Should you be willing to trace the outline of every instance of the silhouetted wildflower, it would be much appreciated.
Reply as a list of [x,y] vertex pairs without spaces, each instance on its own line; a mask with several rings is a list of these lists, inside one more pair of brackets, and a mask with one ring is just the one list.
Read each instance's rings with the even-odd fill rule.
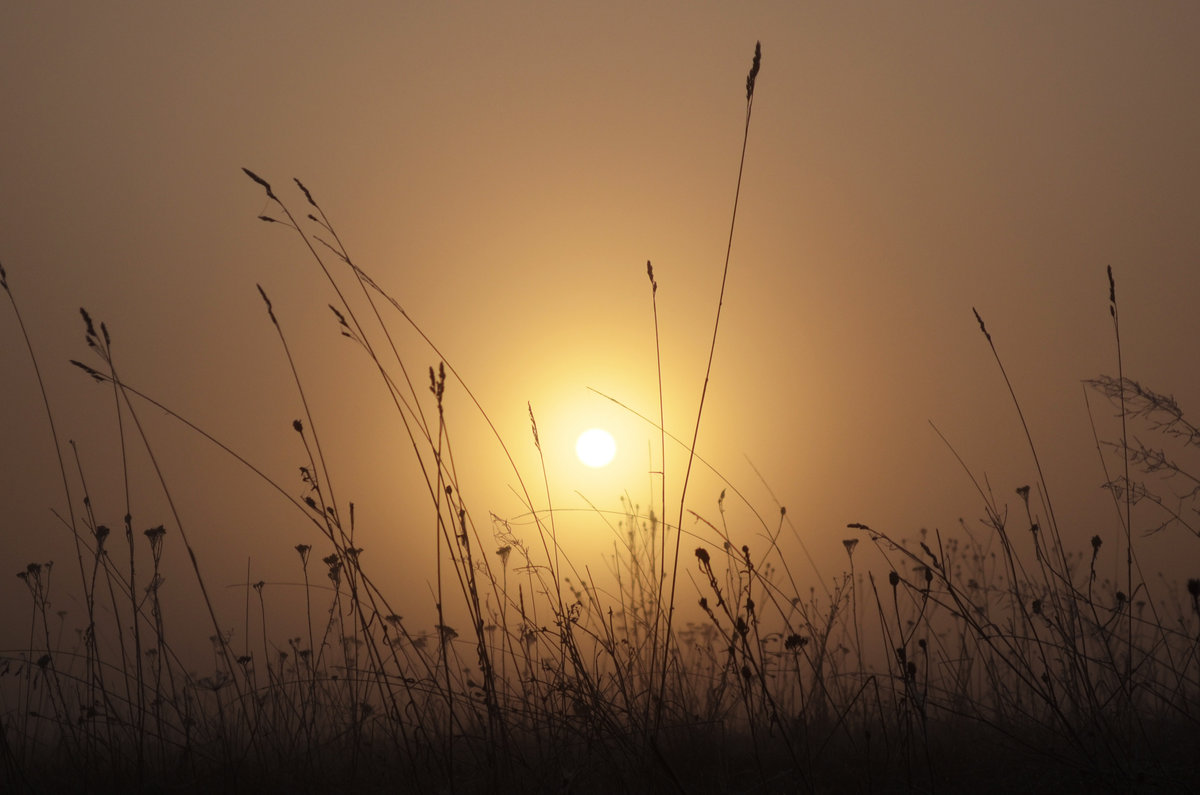
[[788,636],[785,640],[785,649],[792,651],[802,648],[808,643],[809,639],[806,637],[793,633]]

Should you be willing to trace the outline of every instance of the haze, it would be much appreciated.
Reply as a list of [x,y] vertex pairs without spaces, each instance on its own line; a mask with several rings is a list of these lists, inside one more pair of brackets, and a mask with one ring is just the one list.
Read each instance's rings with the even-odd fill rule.
[[[900,536],[977,524],[983,504],[932,420],[979,479],[1016,511],[1015,488],[1037,480],[1018,417],[971,307],[985,318],[1033,433],[1064,533],[1084,551],[1093,533],[1106,538],[1106,571],[1116,572],[1119,526],[1107,493],[1080,380],[1117,371],[1105,267],[1115,270],[1125,373],[1191,407],[1197,405],[1200,141],[1200,8],[1190,3],[641,4],[153,3],[12,5],[0,35],[0,255],[36,348],[62,440],[76,440],[99,521],[118,529],[125,511],[112,394],[67,363],[88,358],[79,306],[108,326],[123,378],[226,442],[298,496],[304,453],[291,424],[303,410],[256,284],[268,292],[304,379],[341,500],[356,503],[359,543],[394,580],[395,602],[416,613],[430,609],[431,510],[397,417],[362,352],[337,333],[328,285],[293,235],[256,217],[271,209],[243,166],[269,179],[288,203],[304,206],[289,178],[300,177],[329,215],[356,262],[407,309],[474,392],[511,451],[540,511],[553,504],[578,563],[600,573],[615,536],[598,511],[656,505],[657,432],[592,388],[656,419],[655,335],[645,261],[655,264],[667,430],[690,440],[713,326],[743,131],[744,77],[756,39],[764,46],[719,338],[697,448],[774,528],[780,504],[827,580],[844,568],[846,523],[861,522]],[[142,407],[173,496],[231,627],[238,626],[245,580],[296,581],[295,544],[321,541],[275,491],[159,411]],[[73,546],[44,409],[20,331],[7,304],[0,312],[0,493],[4,567],[55,559],[59,606],[71,612]],[[447,384],[447,415],[468,503],[480,526],[527,512],[504,454],[457,382]],[[135,530],[165,523],[171,572],[162,598],[182,612],[195,588],[142,448],[130,442]],[[1176,526],[1140,541],[1146,575],[1195,576],[1197,538]],[[615,432],[625,460],[593,472],[573,460],[577,433],[595,425]],[[723,481],[702,468],[689,487],[689,507],[716,523]],[[411,333],[401,343],[419,386],[438,357]],[[728,520],[736,537],[762,545],[758,521],[731,495]],[[1092,398],[1100,437],[1117,438],[1112,408]],[[668,488],[677,502],[683,457],[677,446],[667,456]],[[23,584],[0,577],[4,604],[26,605]],[[19,647],[26,615],[4,620],[6,647]],[[529,405],[537,418],[551,499],[530,431]],[[798,556],[794,568],[820,591],[819,576]]]

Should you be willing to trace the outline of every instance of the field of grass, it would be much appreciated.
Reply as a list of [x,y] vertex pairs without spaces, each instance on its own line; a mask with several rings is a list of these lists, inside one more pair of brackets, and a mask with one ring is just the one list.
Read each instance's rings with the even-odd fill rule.
[[[1117,372],[1088,382],[1091,395],[1121,418],[1121,437],[1101,446],[1120,523],[1079,549],[1066,542],[1030,438],[1034,473],[1016,493],[1019,514],[1011,516],[985,483],[977,482],[982,523],[908,539],[855,522],[845,527],[845,565],[813,582],[783,550],[784,512],[763,524],[762,547],[735,544],[724,520],[723,493],[715,518],[688,509],[689,469],[662,474],[661,515],[626,505],[621,549],[603,586],[561,549],[554,511],[535,512],[532,531],[478,522],[463,501],[442,401],[448,391],[470,388],[395,300],[352,260],[318,203],[297,179],[299,215],[268,181],[247,170],[271,203],[263,221],[291,229],[329,283],[340,331],[372,362],[409,435],[430,503],[437,558],[416,565],[435,585],[433,626],[412,626],[358,553],[353,506],[332,494],[315,417],[305,414],[293,426],[308,454],[299,498],[228,445],[121,380],[114,366],[108,329],[82,312],[90,363],[76,363],[112,396],[126,435],[154,450],[139,421],[145,411],[166,412],[288,498],[325,541],[295,548],[308,626],[298,638],[274,635],[263,583],[247,583],[245,626],[231,634],[231,617],[218,616],[184,525],[106,527],[93,515],[83,470],[54,430],[76,560],[59,566],[32,563],[18,575],[28,588],[28,644],[0,652],[0,786],[4,792],[910,792],[1194,792],[1200,777],[1200,578],[1182,584],[1149,582],[1138,565],[1134,510],[1154,512],[1200,566],[1195,488],[1174,497],[1168,486],[1200,483],[1190,462],[1200,438],[1176,403]],[[184,545],[204,601],[205,627],[166,626],[158,587],[165,544]],[[402,327],[422,336],[439,363],[424,373],[401,360],[391,334]],[[53,606],[63,588],[77,592],[87,612],[72,634]],[[173,643],[187,632],[211,638],[211,661],[184,660]],[[515,474],[529,506],[539,505],[544,472]],[[287,334],[259,288],[284,356],[297,374]],[[1102,547],[1123,564],[1116,581],[1097,572]],[[759,57],[757,50],[747,82],[746,127],[748,138]],[[1143,439],[1163,439],[1182,449],[1183,458],[1134,439],[1136,425]],[[1119,350],[1118,297],[1111,271],[1109,310]],[[0,281],[20,322],[19,297],[1,268]],[[668,439],[661,416],[653,419],[662,447],[696,441]],[[657,316],[655,275],[647,262],[649,310]],[[33,362],[31,388],[38,388],[36,341],[25,336]],[[667,477],[682,494],[667,506]],[[532,444],[541,444],[531,409]]]

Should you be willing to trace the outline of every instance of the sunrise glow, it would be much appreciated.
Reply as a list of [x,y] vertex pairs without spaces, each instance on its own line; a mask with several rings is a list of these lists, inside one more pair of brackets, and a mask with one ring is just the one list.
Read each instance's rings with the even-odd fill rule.
[[129,2],[6,3],[0,48],[0,172],[0,791],[541,792],[1200,791],[1200,580],[1200,311],[1200,101],[1200,1],[677,3]]

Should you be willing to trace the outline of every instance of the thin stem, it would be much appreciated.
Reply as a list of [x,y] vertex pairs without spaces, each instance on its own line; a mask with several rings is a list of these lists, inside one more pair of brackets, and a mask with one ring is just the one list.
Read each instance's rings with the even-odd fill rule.
[[[748,141],[748,134],[752,111],[755,82],[761,64],[761,43],[756,43],[755,53],[747,82],[746,110],[742,144],[729,233],[715,320],[709,354],[694,429],[692,442],[688,449],[689,455],[681,490],[676,539],[673,561],[670,595],[668,601],[666,636],[669,645],[672,631],[682,525],[685,511],[686,495],[692,469],[704,405],[713,362],[728,274],[746,153]],[[660,684],[660,702],[664,694],[665,686],[665,668],[670,655],[664,655],[664,671],[663,680]]]

